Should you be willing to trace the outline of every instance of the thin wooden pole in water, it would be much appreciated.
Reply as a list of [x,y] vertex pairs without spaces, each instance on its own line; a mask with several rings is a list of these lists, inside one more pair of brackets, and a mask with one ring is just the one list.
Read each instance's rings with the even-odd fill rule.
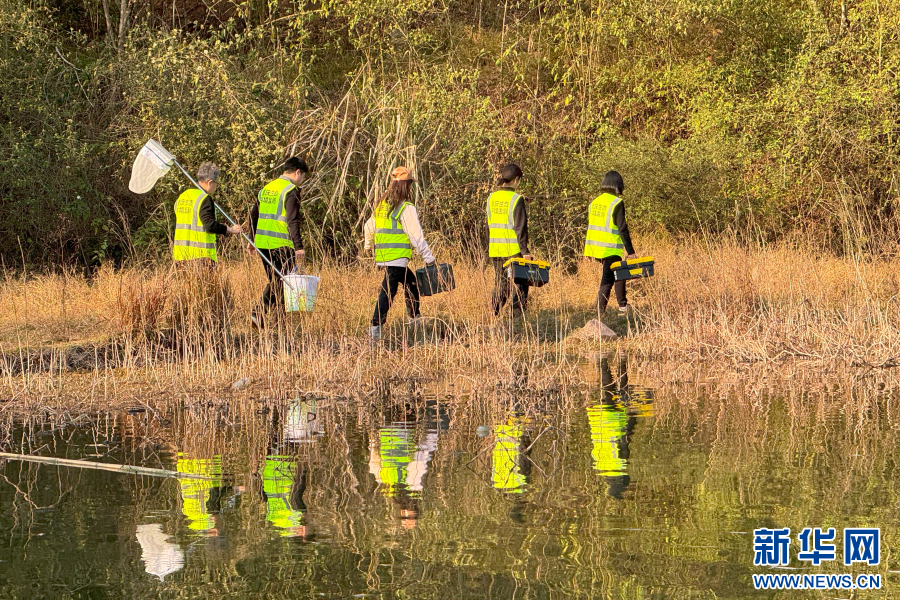
[[209,480],[211,477],[201,474],[172,471],[161,469],[127,465],[112,464],[60,458],[17,454],[0,452],[0,459],[17,460],[42,463],[60,466],[107,471],[125,474],[143,475],[157,477]]

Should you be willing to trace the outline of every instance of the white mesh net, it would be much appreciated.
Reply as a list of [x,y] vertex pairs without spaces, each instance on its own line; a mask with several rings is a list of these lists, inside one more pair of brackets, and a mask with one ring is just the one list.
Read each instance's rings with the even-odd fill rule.
[[175,158],[156,140],[150,139],[141,149],[133,165],[129,188],[133,192],[140,194],[150,191],[158,180],[170,170]]

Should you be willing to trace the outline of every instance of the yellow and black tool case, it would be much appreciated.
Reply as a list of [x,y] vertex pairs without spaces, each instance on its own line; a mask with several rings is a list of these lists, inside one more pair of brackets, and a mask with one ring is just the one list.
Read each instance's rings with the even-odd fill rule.
[[549,271],[550,267],[549,263],[541,261],[527,260],[520,258],[511,258],[505,262],[503,266],[507,271],[508,277],[518,284],[539,287],[543,286],[549,282]]
[[613,272],[615,281],[619,281],[649,277],[654,276],[654,258],[649,256],[637,258],[611,263],[610,267]]

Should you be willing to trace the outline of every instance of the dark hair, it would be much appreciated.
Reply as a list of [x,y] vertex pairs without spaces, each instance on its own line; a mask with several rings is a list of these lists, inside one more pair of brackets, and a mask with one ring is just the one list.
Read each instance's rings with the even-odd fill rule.
[[409,201],[411,193],[411,188],[414,181],[410,180],[392,180],[386,192],[381,200],[389,205],[388,214],[392,213],[395,209],[403,203]]
[[519,166],[515,164],[508,164],[502,168],[500,172],[500,177],[498,181],[498,185],[506,184],[522,177],[523,173]]
[[601,191],[611,193],[617,195],[621,194],[625,190],[623,178],[618,172],[613,170],[606,173],[601,184]]
[[309,167],[305,161],[297,157],[291,157],[286,160],[283,164],[284,171],[293,173],[299,170],[306,175],[309,171]]

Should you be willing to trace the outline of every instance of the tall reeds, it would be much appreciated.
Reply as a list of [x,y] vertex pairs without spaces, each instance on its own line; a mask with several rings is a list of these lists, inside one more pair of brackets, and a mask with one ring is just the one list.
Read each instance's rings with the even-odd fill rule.
[[[494,274],[464,261],[455,263],[457,290],[422,300],[425,325],[409,326],[400,301],[391,311],[382,343],[372,344],[366,334],[381,274],[372,265],[319,265],[320,291],[314,312],[271,319],[263,332],[250,329],[249,317],[266,282],[257,261],[223,261],[215,270],[177,271],[168,266],[104,269],[88,280],[69,272],[6,280],[0,288],[0,301],[9,308],[0,318],[4,386],[12,395],[49,396],[71,388],[70,370],[80,370],[93,396],[108,394],[108,383],[151,382],[156,390],[178,387],[222,390],[238,379],[249,378],[253,386],[274,389],[300,385],[310,389],[376,388],[385,378],[440,380],[473,387],[498,384],[549,387],[579,383],[579,363],[602,348],[599,341],[586,341],[569,336],[596,315],[595,299],[600,275],[596,264],[584,264],[575,275],[555,267],[550,285],[533,291],[525,321],[507,312],[495,319],[487,309]],[[900,354],[897,265],[896,258],[846,259],[824,254],[798,244],[749,249],[735,242],[675,245],[659,239],[641,239],[637,247],[654,249],[656,277],[628,284],[633,318],[601,315],[623,336],[615,343],[649,359],[680,362],[707,361],[732,366],[759,362],[775,366],[790,360],[812,361],[829,368],[841,365],[892,367]]]

